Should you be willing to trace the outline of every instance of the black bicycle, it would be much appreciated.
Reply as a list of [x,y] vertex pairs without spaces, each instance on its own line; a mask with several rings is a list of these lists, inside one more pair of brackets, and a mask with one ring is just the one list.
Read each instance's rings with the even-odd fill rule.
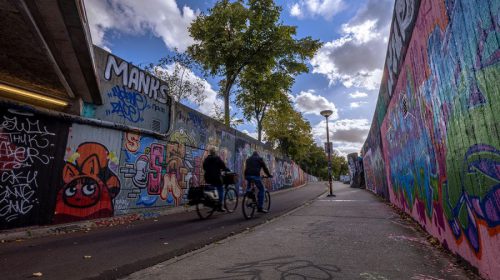
[[[254,180],[251,180],[249,186],[247,186],[247,190],[244,195],[242,201],[242,208],[243,216],[247,219],[251,219],[254,215],[258,206],[256,186]],[[271,197],[269,192],[266,188],[265,190],[263,208],[263,210],[268,211],[270,210],[271,202]],[[262,179],[266,179],[271,177],[261,177]]]
[[224,196],[223,205],[220,205],[218,194],[216,187],[208,184],[201,185],[198,187],[190,188],[188,193],[189,205],[195,205],[197,213],[200,219],[206,219],[212,216],[215,211],[222,206],[223,206],[227,213],[231,213],[235,211],[238,205],[239,198],[235,186],[237,175],[236,173],[230,173],[228,172],[223,175],[224,191]]

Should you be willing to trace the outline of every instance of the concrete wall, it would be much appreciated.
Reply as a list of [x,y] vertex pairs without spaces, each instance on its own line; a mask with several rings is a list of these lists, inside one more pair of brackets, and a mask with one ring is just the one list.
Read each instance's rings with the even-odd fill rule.
[[500,107],[500,45],[500,1],[439,0],[401,1],[396,2],[387,58],[376,110],[369,136],[363,148],[363,157],[367,189],[385,197],[409,214],[446,247],[458,254],[475,266],[484,277],[493,279],[500,274],[500,115],[497,111]]
[[[246,158],[255,150],[259,151],[267,163],[274,177],[266,186],[270,191],[301,185],[314,178],[306,174],[294,162],[280,158],[255,140],[233,129],[229,129],[217,122],[180,104],[175,105],[174,130],[164,139],[153,135],[141,134],[131,130],[101,126],[86,120],[46,115],[34,110],[2,103],[0,107],[0,223],[0,229],[42,224],[61,223],[129,214],[154,215],[160,210],[185,204],[188,189],[203,182],[202,162],[210,146],[218,147],[221,156],[232,170],[242,175]],[[245,183],[240,179],[237,185],[241,192]]]
[[363,163],[362,158],[357,154],[359,153],[351,153],[347,155],[347,156],[350,180],[350,187],[355,188],[365,188],[364,176]]

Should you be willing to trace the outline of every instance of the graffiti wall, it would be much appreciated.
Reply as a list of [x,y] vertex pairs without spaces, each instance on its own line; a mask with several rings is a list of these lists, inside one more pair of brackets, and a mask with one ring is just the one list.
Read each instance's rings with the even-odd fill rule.
[[365,188],[363,162],[362,158],[356,153],[351,153],[347,155],[348,162],[348,166],[350,178],[350,187],[355,188]]
[[57,191],[56,187],[59,182],[59,178],[51,175],[61,173],[63,166],[61,160],[64,155],[64,147],[68,132],[68,124],[64,122],[55,123],[48,118],[28,112],[0,107],[0,229],[23,226],[39,223],[48,223],[52,221]]
[[391,37],[402,34],[398,28],[400,10],[416,10],[410,38],[401,47],[407,54],[398,57],[401,61],[395,71],[391,65],[395,60],[391,53],[392,45],[390,41],[386,67],[386,71],[380,92],[379,103],[370,134],[363,148],[367,188],[378,193],[380,188],[387,188],[390,201],[408,213],[445,246],[477,267],[484,277],[492,279],[500,275],[500,116],[496,111],[500,106],[500,90],[498,80],[500,76],[500,58],[499,37],[500,2],[484,0],[472,1],[465,0],[445,1],[421,0],[418,6],[408,6],[410,1],[396,1]]
[[170,128],[172,98],[168,95],[169,89],[168,85],[161,80],[149,74],[143,70],[119,58],[94,45],[96,72],[99,82],[99,88],[103,101],[102,105],[97,105],[85,104],[83,111],[84,117],[94,118],[150,130],[161,133],[167,133]]
[[118,170],[122,133],[119,131],[77,124],[73,124],[70,128],[65,151],[64,166],[61,175],[61,183],[58,185],[56,203],[53,223],[62,223],[97,218],[110,217],[114,215],[113,199],[119,194],[121,185]]
[[266,187],[271,191],[298,186],[315,179],[302,171],[294,162],[281,158],[267,147],[236,130],[229,128],[198,112],[177,103],[171,133],[162,137],[134,130],[122,129],[127,126],[104,126],[97,121],[92,123],[88,119],[54,115],[48,116],[32,108],[25,107],[11,108],[9,104],[0,103],[0,229],[34,225],[65,223],[130,214],[147,216],[157,215],[159,210],[184,205],[189,188],[204,184],[202,163],[210,148],[215,147],[229,168],[241,176],[236,185],[241,193],[246,185],[242,177],[246,160],[256,149],[265,160],[274,178],[266,182]]

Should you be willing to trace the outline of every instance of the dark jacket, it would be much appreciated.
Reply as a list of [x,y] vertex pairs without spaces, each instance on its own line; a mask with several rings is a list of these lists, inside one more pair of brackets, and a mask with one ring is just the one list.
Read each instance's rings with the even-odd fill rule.
[[260,172],[261,168],[263,169],[267,176],[271,176],[271,175],[263,159],[257,154],[254,154],[246,160],[246,166],[244,174],[246,176],[260,176]]
[[219,156],[210,155],[209,154],[205,160],[204,160],[203,164],[205,183],[215,185],[222,185],[221,170],[228,171],[229,171],[225,164]]

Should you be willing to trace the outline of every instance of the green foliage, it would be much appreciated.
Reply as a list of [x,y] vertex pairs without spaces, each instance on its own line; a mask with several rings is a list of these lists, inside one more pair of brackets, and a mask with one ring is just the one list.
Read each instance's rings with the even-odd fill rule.
[[327,181],[328,175],[328,165],[327,156],[322,148],[318,147],[314,143],[307,148],[307,154],[308,156],[297,162],[305,172],[312,175]]
[[348,164],[345,156],[342,156],[338,154],[334,151],[332,155],[331,154],[332,168],[332,176],[338,179],[340,175],[344,175],[348,174],[349,170],[348,168]]
[[224,99],[224,120],[227,126],[230,122],[229,104],[232,86],[237,84],[241,74],[247,66],[257,73],[263,73],[278,66],[286,69],[290,73],[298,73],[307,71],[307,67],[302,61],[312,56],[321,45],[318,40],[313,40],[309,37],[295,40],[296,27],[283,25],[279,18],[282,8],[276,5],[273,0],[241,0],[232,2],[227,0],[220,0],[210,9],[208,14],[202,14],[193,22],[189,29],[190,34],[197,42],[188,48],[188,53],[197,61],[202,64],[205,70],[212,75],[217,75],[222,77],[220,93]]
[[[310,125],[303,117],[300,113],[294,110],[289,102],[285,102],[278,107],[271,107],[267,116],[263,122],[263,128],[266,133],[266,140],[286,156],[298,163],[305,172],[320,178],[324,180],[328,180],[328,157],[324,150],[315,144],[313,138]],[[332,176],[337,178],[343,174],[347,174],[348,170],[348,165],[345,157],[334,152],[331,156],[332,168]]]
[[308,149],[313,143],[310,124],[305,120],[301,114],[293,109],[290,103],[284,103],[282,106],[274,107],[269,110],[268,115],[263,122],[263,127],[266,133],[266,140],[281,151],[285,155],[298,162],[306,157]]
[[251,69],[243,72],[240,84],[241,88],[236,100],[236,103],[242,110],[244,117],[248,120],[254,119],[257,124],[258,140],[262,141],[262,122],[267,115],[267,111],[273,107],[279,108],[283,104],[288,104],[288,98],[286,93],[293,83],[293,78],[289,75],[283,72],[274,72],[268,71],[261,73],[260,73]]

